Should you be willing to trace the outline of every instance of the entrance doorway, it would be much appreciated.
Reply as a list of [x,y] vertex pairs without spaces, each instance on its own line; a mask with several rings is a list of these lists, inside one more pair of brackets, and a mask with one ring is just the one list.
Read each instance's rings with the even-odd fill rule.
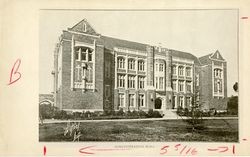
[[155,101],[155,109],[161,109],[162,107],[162,99],[161,98],[157,98]]

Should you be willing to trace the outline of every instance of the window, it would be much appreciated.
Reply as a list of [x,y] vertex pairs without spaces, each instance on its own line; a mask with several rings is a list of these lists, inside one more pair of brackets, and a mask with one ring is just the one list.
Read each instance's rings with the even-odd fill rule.
[[141,107],[145,107],[145,105],[144,94],[139,94],[139,106]]
[[187,81],[186,84],[186,88],[187,92],[192,92],[191,82],[189,81]]
[[86,61],[86,57],[87,53],[88,52],[85,51],[81,52],[81,59],[82,61]]
[[140,71],[144,71],[145,67],[144,69],[145,64],[144,66],[144,61],[140,60],[138,62],[138,70]]
[[109,61],[105,61],[105,75],[106,77],[110,77],[110,62]]
[[159,65],[157,63],[155,66],[155,71],[158,71]]
[[88,61],[92,61],[92,52],[89,52],[88,55]]
[[92,54],[93,50],[87,47],[75,47],[75,59],[79,61],[90,61],[91,63],[92,59]]
[[179,81],[179,91],[182,92],[184,91],[184,81]]
[[176,66],[174,64],[172,68],[173,72],[172,71],[173,75],[176,75]]
[[125,86],[125,75],[118,75],[118,87],[120,88],[124,88]]
[[82,80],[82,70],[81,66],[77,65],[79,66],[76,66],[75,77],[77,82],[81,82]]
[[135,88],[135,76],[128,76],[128,88]]
[[220,69],[214,69],[214,77],[217,78],[222,78],[222,70]]
[[135,107],[135,94],[129,94],[129,107]]
[[164,86],[163,77],[159,77],[159,89],[164,89]]
[[176,96],[173,96],[173,108],[174,110],[177,106],[176,105]]
[[144,77],[138,77],[139,82],[138,80],[139,84],[138,86],[139,88],[140,89],[144,89],[145,79]]
[[186,100],[187,106],[191,106],[190,107],[192,106],[191,101],[191,97],[187,97]]
[[86,30],[86,24],[83,24],[83,32],[86,32],[87,28]]
[[91,66],[88,66],[86,70],[86,78],[87,80],[86,81],[90,83],[92,83],[93,79],[93,71]]
[[128,69],[131,70],[135,70],[135,60],[133,59],[129,59],[128,62]]
[[179,76],[183,76],[184,74],[184,67],[180,66],[178,70],[179,74]]
[[118,60],[118,68],[120,69],[124,69],[125,67],[125,59],[121,57],[119,57]]
[[155,77],[155,86],[157,90],[158,88],[158,77]]
[[221,94],[222,90],[222,84],[220,80],[217,80],[215,83],[214,88],[215,93],[216,92],[220,92]]
[[79,50],[75,52],[75,60],[80,60],[80,52],[81,54],[80,50],[79,48]]
[[184,98],[185,97],[181,96],[179,98],[179,103],[180,107],[184,108]]
[[174,80],[172,83],[172,87],[173,91],[176,91],[176,84],[177,86],[176,82],[178,81]]
[[118,107],[125,107],[125,101],[124,103],[125,99],[125,95],[123,93],[119,93],[118,96]]
[[164,65],[163,64],[159,64],[159,71],[163,72],[164,70]]
[[192,68],[188,67],[186,69],[186,75],[187,77],[191,77],[191,69]]

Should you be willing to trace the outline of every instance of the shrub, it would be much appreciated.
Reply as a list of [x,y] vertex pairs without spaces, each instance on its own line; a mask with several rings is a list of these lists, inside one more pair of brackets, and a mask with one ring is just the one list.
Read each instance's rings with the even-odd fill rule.
[[152,118],[154,113],[153,109],[149,109],[147,115],[147,117]]
[[130,114],[135,117],[139,116],[139,112],[135,110],[132,110],[134,111]]
[[146,117],[147,115],[148,114],[144,111],[142,110],[141,109],[138,113],[140,117]]
[[153,111],[153,118],[161,118],[163,116],[158,112],[160,111]]
[[125,115],[124,114],[123,108],[120,108],[118,112],[117,111],[116,115],[121,116]]

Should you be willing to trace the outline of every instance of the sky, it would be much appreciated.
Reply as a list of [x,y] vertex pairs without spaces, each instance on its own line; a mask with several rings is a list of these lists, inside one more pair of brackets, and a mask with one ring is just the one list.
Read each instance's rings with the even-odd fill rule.
[[53,75],[50,74],[53,69],[53,53],[62,31],[73,26],[83,19],[86,19],[95,30],[102,35],[138,42],[157,46],[160,42],[162,47],[188,52],[198,57],[213,53],[218,50],[227,62],[227,78],[228,96],[234,95],[238,94],[233,91],[233,84],[238,81],[238,14],[237,10],[142,10],[133,11],[125,10],[122,11],[114,10],[105,11],[101,10],[40,10],[39,21],[39,93],[51,93],[53,90]]

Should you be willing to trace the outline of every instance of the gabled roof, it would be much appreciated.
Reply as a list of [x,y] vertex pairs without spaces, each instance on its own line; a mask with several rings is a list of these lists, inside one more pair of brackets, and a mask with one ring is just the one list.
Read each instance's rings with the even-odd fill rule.
[[200,63],[203,65],[211,64],[210,63],[211,61],[209,57],[213,54],[211,52],[210,54],[200,57],[199,58]]
[[219,51],[217,49],[216,52],[214,52],[211,56],[212,59],[223,60],[224,62],[224,60]]
[[211,59],[214,59],[224,61],[224,60],[219,51],[217,50],[216,52],[212,53],[209,54],[201,57],[199,57],[199,61],[200,61],[202,65],[206,65],[211,64]]
[[88,20],[84,19],[82,20],[72,27],[67,29],[70,31],[73,31],[81,33],[83,33],[91,35],[99,36],[99,35],[94,29],[87,21]]
[[199,59],[197,57],[190,53],[186,52],[184,52],[176,50],[170,49],[171,53],[172,51],[172,56],[174,56],[180,58],[184,58],[192,60],[196,63],[194,64],[200,64]]
[[142,51],[146,51],[146,46],[148,45],[136,42],[134,42],[126,40],[119,39],[106,36],[101,36],[100,39],[101,39],[100,41],[105,47],[109,49],[113,49],[115,47],[122,47],[130,49]]

